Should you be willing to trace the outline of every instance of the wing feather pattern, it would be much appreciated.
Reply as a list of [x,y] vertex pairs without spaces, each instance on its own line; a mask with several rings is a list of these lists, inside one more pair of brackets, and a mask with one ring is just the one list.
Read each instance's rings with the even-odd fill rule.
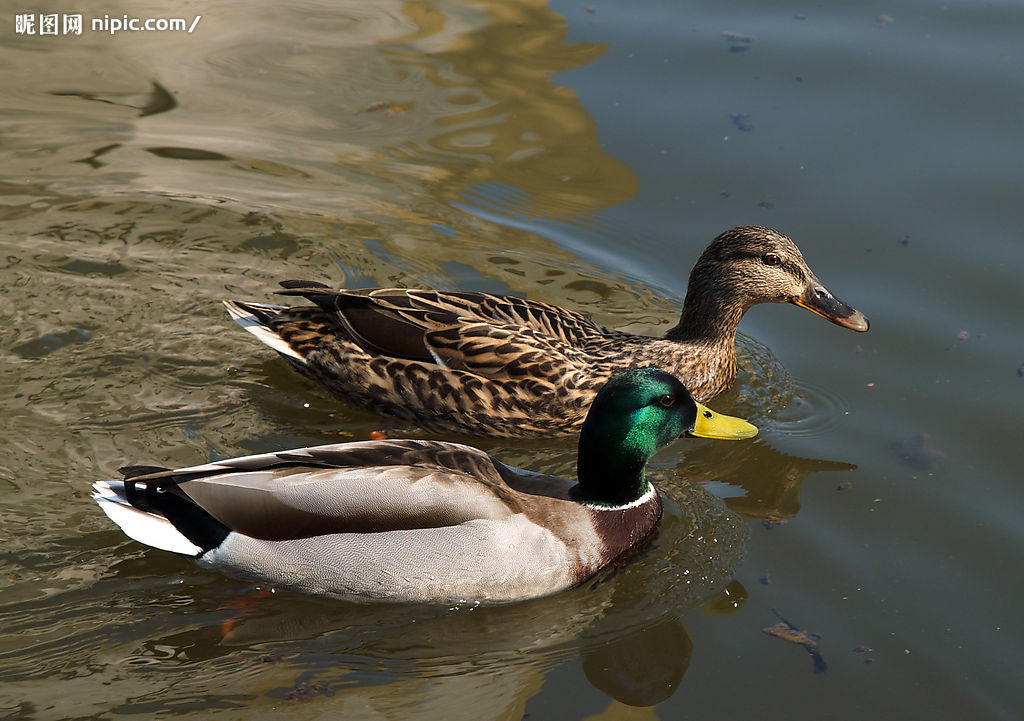
[[146,492],[171,492],[188,499],[232,530],[260,539],[280,541],[339,532],[363,533],[449,526],[475,519],[500,519],[520,511],[519,503],[498,472],[491,456],[467,446],[442,442],[397,440],[339,444],[238,458],[177,470],[127,476],[127,485],[146,484]]
[[513,297],[482,293],[381,289],[366,291],[350,291],[316,287],[290,287],[279,294],[303,296],[331,313],[348,334],[368,353],[436,363],[450,369],[512,378],[521,376],[542,357],[551,362],[551,374],[570,371],[569,366],[587,363],[586,343],[604,338],[608,332],[578,313],[546,304]]

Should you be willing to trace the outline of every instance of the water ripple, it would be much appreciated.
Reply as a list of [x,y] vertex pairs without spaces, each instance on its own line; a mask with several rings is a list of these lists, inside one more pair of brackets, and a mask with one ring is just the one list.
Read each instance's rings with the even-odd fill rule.
[[768,347],[751,338],[740,335],[738,341],[740,360],[740,370],[735,389],[729,393],[735,395],[735,411],[755,423],[762,431],[769,430],[792,436],[814,436],[824,434],[836,425],[847,410],[847,402],[833,391],[813,383],[791,377]]
[[812,436],[823,435],[837,425],[846,412],[846,403],[842,398],[832,391],[805,381],[796,381],[793,394],[789,404],[772,414],[772,428],[787,435],[802,436]]

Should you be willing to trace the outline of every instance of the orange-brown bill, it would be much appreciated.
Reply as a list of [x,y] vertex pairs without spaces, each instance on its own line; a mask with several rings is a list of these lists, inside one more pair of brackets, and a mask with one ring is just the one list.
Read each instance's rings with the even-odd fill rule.
[[823,286],[812,284],[800,296],[793,298],[790,302],[808,310],[840,326],[859,332],[863,332],[869,330],[869,323],[864,314],[848,305],[834,296]]

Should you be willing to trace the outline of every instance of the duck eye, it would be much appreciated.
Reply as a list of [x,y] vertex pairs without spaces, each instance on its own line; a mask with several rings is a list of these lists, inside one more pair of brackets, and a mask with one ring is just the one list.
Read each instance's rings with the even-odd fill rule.
[[665,408],[669,408],[673,406],[675,402],[675,397],[671,394],[665,394],[658,399],[658,403],[661,407]]
[[782,262],[780,257],[774,253],[766,253],[762,259],[765,264],[771,266],[779,266]]

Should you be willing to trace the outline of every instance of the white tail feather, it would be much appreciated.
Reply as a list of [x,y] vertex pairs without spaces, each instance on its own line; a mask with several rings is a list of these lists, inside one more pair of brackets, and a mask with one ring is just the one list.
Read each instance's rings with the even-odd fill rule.
[[[232,318],[243,328],[252,334],[263,343],[281,354],[305,364],[306,360],[278,335],[266,326],[255,316],[242,308],[231,300],[222,301]],[[250,305],[271,310],[280,310],[280,306],[275,306],[252,303]]]
[[124,483],[116,481],[100,481],[93,484],[93,492],[92,497],[111,520],[129,537],[139,542],[159,549],[194,557],[200,556],[204,551],[191,542],[174,527],[165,517],[137,509],[129,504],[125,495]]

